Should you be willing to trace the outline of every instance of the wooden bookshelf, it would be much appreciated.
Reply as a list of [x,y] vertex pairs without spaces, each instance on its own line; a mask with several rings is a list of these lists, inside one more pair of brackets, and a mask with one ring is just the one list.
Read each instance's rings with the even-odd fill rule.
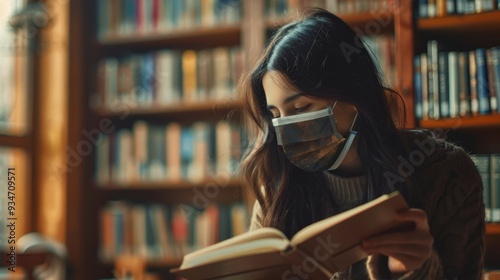
[[500,45],[500,37],[491,34],[500,34],[500,10],[491,11],[474,14],[456,15],[450,15],[442,17],[417,19],[417,31],[416,36],[425,38],[424,41],[431,37],[438,38],[443,41],[447,42],[452,46],[466,49],[482,47],[490,47]]
[[430,129],[437,129],[441,128],[450,129],[470,129],[493,128],[500,128],[500,114],[496,114],[492,115],[488,115],[469,117],[455,118],[451,118],[432,120],[420,120],[420,127]]
[[208,179],[202,180],[198,182],[192,182],[183,180],[177,181],[146,181],[126,183],[121,184],[117,183],[111,183],[103,185],[97,185],[97,187],[106,190],[114,191],[133,190],[147,191],[166,190],[193,189],[191,188],[202,188],[206,186],[214,186],[218,188],[236,188],[241,185],[241,181],[237,178],[232,178],[228,179],[224,178],[215,178],[213,179]]
[[241,33],[241,29],[240,25],[221,25],[210,27],[200,27],[189,29],[182,29],[174,30],[162,33],[140,34],[113,36],[109,36],[97,41],[97,48],[102,48],[106,50],[111,49],[115,49],[123,47],[134,49],[142,49],[159,47],[164,48],[196,48],[198,47],[207,48],[219,46],[228,46],[240,44]]
[[0,134],[0,144],[3,146],[7,146],[11,147],[29,149],[31,144],[31,137],[27,136],[20,136],[4,135]]
[[498,34],[500,33],[500,11],[496,10],[474,14],[458,15],[450,15],[442,17],[428,18],[418,19],[417,24],[417,31],[430,32],[436,34],[447,34],[451,33],[465,35],[463,34],[477,33]]
[[238,100],[232,99],[216,101],[204,101],[188,103],[183,103],[163,105],[143,106],[136,106],[124,104],[116,107],[119,107],[115,110],[107,108],[99,108],[95,110],[96,115],[102,118],[106,117],[109,118],[138,117],[163,117],[182,116],[195,114],[199,116],[199,114],[206,115],[216,115],[225,114],[240,107],[241,105]]
[[489,235],[500,235],[500,223],[487,223],[486,226],[486,233]]

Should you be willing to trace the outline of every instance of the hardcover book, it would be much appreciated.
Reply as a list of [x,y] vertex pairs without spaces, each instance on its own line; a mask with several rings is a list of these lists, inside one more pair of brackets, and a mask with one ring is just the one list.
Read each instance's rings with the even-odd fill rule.
[[174,274],[187,279],[235,279],[239,280],[254,279],[288,279],[298,273],[307,274],[309,279],[329,279],[335,273],[368,256],[360,247],[362,240],[371,236],[390,232],[408,230],[413,227],[413,223],[398,221],[395,213],[409,208],[402,195],[398,192],[385,195],[355,208],[307,226],[298,232],[290,239],[277,229],[271,228],[262,228],[242,234],[213,245],[185,255],[181,267],[170,270]]

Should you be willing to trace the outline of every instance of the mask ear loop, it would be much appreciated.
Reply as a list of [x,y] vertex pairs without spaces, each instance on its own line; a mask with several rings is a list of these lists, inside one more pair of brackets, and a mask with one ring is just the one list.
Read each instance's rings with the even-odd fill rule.
[[356,113],[350,128],[350,131],[352,131],[358,116],[358,112],[356,108],[354,106],[354,109]]

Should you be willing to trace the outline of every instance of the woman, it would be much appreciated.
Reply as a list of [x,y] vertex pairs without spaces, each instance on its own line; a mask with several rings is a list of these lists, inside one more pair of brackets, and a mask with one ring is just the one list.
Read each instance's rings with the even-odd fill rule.
[[462,149],[435,137],[429,133],[397,130],[387,99],[398,94],[383,85],[382,78],[368,52],[354,32],[335,15],[320,9],[310,9],[301,19],[280,28],[273,37],[255,68],[240,84],[250,135],[250,147],[242,164],[242,171],[256,198],[251,227],[276,227],[290,237],[305,226],[359,205],[386,193],[399,189],[412,208],[399,214],[398,219],[415,222],[412,230],[373,237],[363,241],[362,247],[370,257],[333,276],[342,279],[479,279],[483,263],[484,241],[484,209],[480,176],[472,161]]

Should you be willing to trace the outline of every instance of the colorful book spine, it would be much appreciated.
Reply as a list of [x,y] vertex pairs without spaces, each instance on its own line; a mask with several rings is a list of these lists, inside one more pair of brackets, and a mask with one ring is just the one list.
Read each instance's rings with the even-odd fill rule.
[[490,184],[491,190],[491,222],[500,223],[500,154],[490,154],[490,170],[491,186]]
[[499,113],[500,111],[500,47],[495,47],[491,49],[492,64],[493,74],[492,76],[494,85],[497,104],[496,108]]
[[438,90],[439,94],[439,98],[440,118],[446,118],[450,116],[450,112],[449,87],[448,89],[449,84],[448,79],[449,81],[448,62],[448,53],[444,52],[438,52],[438,73],[439,83]]
[[415,117],[418,119],[422,119],[423,115],[423,96],[422,89],[423,85],[422,81],[421,56],[416,56],[414,59],[414,77],[415,99]]
[[230,48],[220,47],[213,49],[208,49],[196,51],[192,50],[162,50],[152,53],[134,54],[122,57],[109,57],[100,61],[97,68],[97,81],[96,94],[98,102],[96,106],[110,109],[144,107],[173,104],[182,102],[189,103],[203,101],[214,101],[222,99],[232,98],[235,94],[235,89],[245,68],[244,62],[245,58],[240,48]]
[[476,74],[477,86],[478,97],[479,107],[479,114],[487,114],[491,113],[490,102],[489,86],[488,75],[488,68],[486,60],[486,51],[483,47],[475,50],[476,60],[476,66],[477,70]]
[[242,4],[241,0],[214,0],[208,1],[188,0],[184,1],[176,0],[99,0],[97,6],[97,35],[99,39],[105,39],[109,37],[142,35],[160,32],[168,32],[172,30],[181,29],[195,28],[199,26],[211,26],[233,24],[239,23],[241,18],[241,8]]
[[149,261],[162,260],[177,260],[187,253],[216,243],[244,232],[248,230],[249,220],[248,208],[241,202],[236,202],[229,204],[216,204],[209,202],[203,207],[184,204],[162,205],[154,203],[139,203],[120,201],[111,201],[100,210],[100,227],[99,258],[103,261],[111,261],[120,255],[127,254],[138,255]]

